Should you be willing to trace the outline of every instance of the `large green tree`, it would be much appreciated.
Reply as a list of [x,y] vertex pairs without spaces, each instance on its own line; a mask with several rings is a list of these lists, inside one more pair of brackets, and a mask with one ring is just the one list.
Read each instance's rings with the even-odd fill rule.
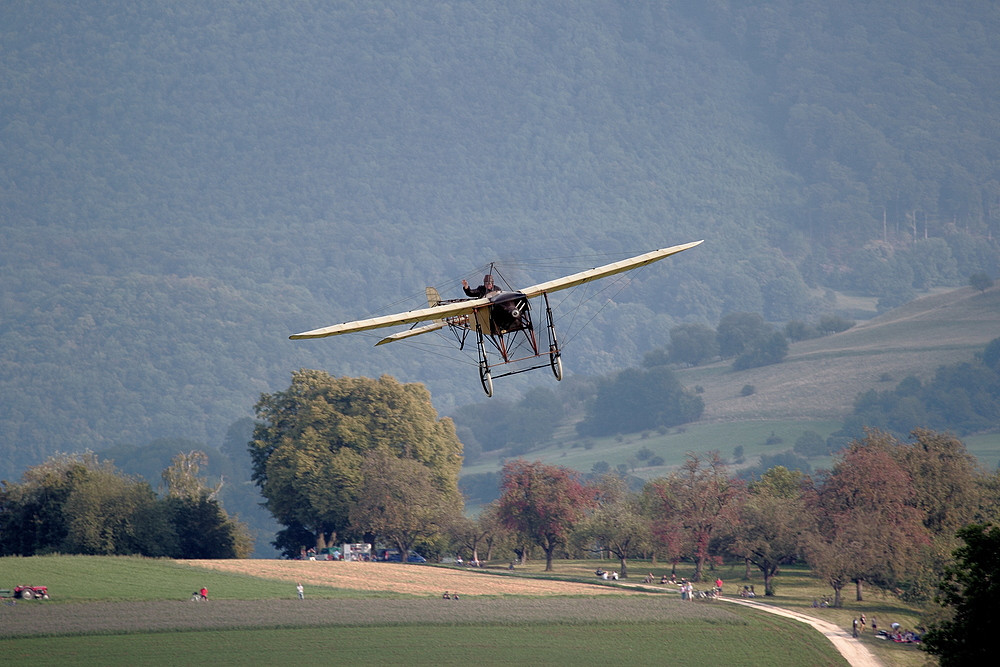
[[1000,629],[1000,615],[997,611],[997,600],[1000,595],[1000,526],[973,524],[959,530],[956,536],[965,543],[955,551],[955,564],[947,572],[941,583],[941,602],[950,612],[950,618],[934,625],[924,638],[925,650],[939,657],[941,667],[976,667],[993,663],[996,658],[995,642]]
[[259,421],[249,446],[253,464],[253,477],[275,519],[290,528],[305,529],[314,537],[317,548],[324,548],[350,526],[350,511],[356,503],[363,478],[361,467],[367,453],[381,448],[398,458],[411,459],[427,467],[432,485],[449,497],[458,499],[457,478],[462,462],[462,448],[450,419],[439,419],[425,387],[419,384],[402,384],[387,375],[375,380],[367,378],[334,377],[323,371],[302,369],[294,373],[288,390],[262,396],[255,408]]

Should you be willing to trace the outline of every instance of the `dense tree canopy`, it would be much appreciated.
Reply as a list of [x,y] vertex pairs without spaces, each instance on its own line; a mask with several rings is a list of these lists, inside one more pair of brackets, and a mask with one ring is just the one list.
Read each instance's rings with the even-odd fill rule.
[[148,483],[122,474],[109,463],[101,463],[92,453],[77,455],[60,455],[27,470],[21,483],[4,483],[0,489],[0,554],[29,556],[54,552],[96,555],[138,555],[180,558],[246,558],[252,549],[252,539],[241,523],[231,519],[216,502],[203,493],[157,499]]
[[375,381],[367,378],[336,378],[322,371],[300,370],[292,374],[292,382],[287,391],[263,395],[256,407],[259,421],[249,446],[253,462],[254,478],[266,500],[266,505],[278,521],[286,526],[303,528],[312,534],[319,549],[351,526],[350,514],[357,502],[364,482],[362,467],[367,453],[379,449],[399,458],[411,459],[429,470],[430,484],[447,498],[458,502],[457,476],[461,465],[461,447],[450,419],[438,419],[428,393],[422,385],[399,383],[387,375]]

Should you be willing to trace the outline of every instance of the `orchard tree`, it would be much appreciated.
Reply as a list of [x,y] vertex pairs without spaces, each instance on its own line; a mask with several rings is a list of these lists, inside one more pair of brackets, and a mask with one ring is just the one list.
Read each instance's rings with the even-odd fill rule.
[[322,371],[302,370],[293,373],[291,386],[284,392],[263,395],[255,408],[259,420],[249,447],[253,464],[253,478],[265,498],[268,511],[297,536],[303,529],[311,533],[318,549],[336,542],[338,533],[348,529],[351,508],[355,505],[363,476],[361,469],[366,453],[380,448],[401,459],[411,459],[427,467],[432,485],[450,498],[459,498],[457,479],[461,464],[461,446],[450,419],[438,419],[426,389],[421,384],[401,384],[387,375],[379,379],[334,377]]
[[650,543],[650,523],[642,513],[639,500],[634,493],[629,491],[623,478],[618,475],[610,474],[604,476],[597,485],[596,506],[593,512],[582,521],[577,530],[577,536],[583,540],[596,542],[599,547],[608,551],[619,559],[621,578],[627,578],[627,560]]
[[740,508],[734,535],[732,551],[756,566],[763,574],[766,596],[774,596],[773,578],[779,573],[780,565],[794,559],[800,551],[804,532],[810,527],[802,496],[803,475],[797,471],[792,472],[780,465],[764,473],[761,480],[751,483],[746,501]]
[[461,513],[461,503],[454,493],[436,486],[430,468],[410,458],[400,458],[383,446],[366,453],[360,469],[361,479],[356,502],[350,509],[350,523],[356,534],[371,533],[394,545],[404,557],[421,539],[428,540],[440,535],[451,521]]
[[542,548],[546,556],[546,571],[552,571],[553,554],[557,548],[566,544],[573,530],[594,503],[594,492],[580,483],[577,473],[566,468],[547,465],[540,462],[528,463],[522,460],[516,460],[505,463],[501,475],[501,495],[499,502],[498,514],[502,522],[510,529],[516,531],[535,544]]
[[650,492],[658,502],[655,510],[661,534],[666,535],[671,532],[669,527],[680,527],[683,531],[687,551],[695,560],[696,568],[693,581],[701,581],[705,564],[710,555],[710,547],[713,537],[720,536],[734,525],[747,491],[740,480],[729,478],[727,465],[717,452],[710,452],[705,459],[693,454],[688,454],[687,460],[679,470],[664,478],[650,482]]
[[849,580],[855,582],[857,600],[862,601],[862,583],[866,581],[881,588],[895,588],[915,575],[930,541],[918,510],[911,477],[889,452],[892,437],[879,431],[870,431],[863,440],[853,442],[840,456],[831,472],[809,499],[815,525],[807,540],[807,556],[815,571],[829,581],[835,592],[836,604],[840,603],[840,591]]

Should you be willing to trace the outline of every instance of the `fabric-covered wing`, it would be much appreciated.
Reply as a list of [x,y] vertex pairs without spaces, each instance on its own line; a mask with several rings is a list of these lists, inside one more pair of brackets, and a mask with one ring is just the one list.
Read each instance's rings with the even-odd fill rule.
[[613,275],[644,266],[703,243],[703,239],[695,242],[675,246],[650,252],[617,262],[605,265],[553,280],[520,290],[526,297],[531,298],[547,293],[572,287],[601,278]]
[[476,308],[488,305],[490,300],[483,298],[445,304],[438,306],[391,315],[344,323],[292,335],[290,339],[296,340],[327,337],[347,333],[364,331],[397,325],[439,320],[447,318],[470,314]]

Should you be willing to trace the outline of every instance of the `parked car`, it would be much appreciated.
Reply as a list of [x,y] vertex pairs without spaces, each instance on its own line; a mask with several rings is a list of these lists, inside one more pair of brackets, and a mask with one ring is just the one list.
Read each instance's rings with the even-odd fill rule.
[[[400,552],[397,550],[384,550],[382,554],[381,560],[388,562],[401,562]],[[425,558],[419,554],[411,550],[407,558],[407,563],[425,563],[427,562]]]

